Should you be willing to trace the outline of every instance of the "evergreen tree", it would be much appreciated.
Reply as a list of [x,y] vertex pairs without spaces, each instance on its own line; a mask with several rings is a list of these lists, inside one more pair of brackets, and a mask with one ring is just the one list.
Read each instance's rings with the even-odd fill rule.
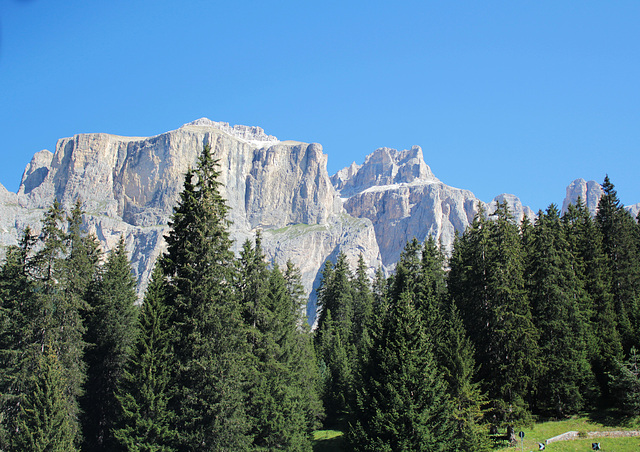
[[556,205],[551,204],[545,212],[540,211],[532,234],[529,258],[528,272],[530,276],[529,291],[535,321],[540,333],[540,362],[541,373],[538,386],[538,408],[560,417],[575,413],[584,407],[584,395],[593,389],[593,377],[588,358],[586,333],[589,329],[589,312],[583,312],[586,294],[579,276],[576,272],[577,265],[565,236]]
[[367,270],[362,253],[359,257],[354,278],[352,282],[354,309],[353,317],[352,340],[357,350],[367,346],[366,344],[368,340],[373,313],[373,303],[374,303],[370,280],[367,274]]
[[618,362],[616,370],[610,375],[613,392],[617,407],[624,415],[636,416],[640,414],[640,367],[638,361],[637,351],[634,346],[630,352],[629,359],[625,362]]
[[170,452],[175,450],[172,446],[175,435],[171,428],[174,414],[169,407],[169,393],[170,371],[174,363],[169,344],[169,324],[165,295],[165,283],[159,261],[154,268],[153,274],[145,295],[144,302],[140,310],[138,322],[138,334],[117,391],[120,413],[118,425],[114,432],[114,436],[122,449],[132,452]]
[[455,241],[455,247],[450,264],[449,287],[451,295],[462,315],[464,324],[476,350],[476,360],[479,366],[479,377],[492,402],[496,422],[509,423],[528,415],[527,406],[535,378],[538,349],[538,333],[533,324],[529,302],[524,285],[524,256],[519,229],[510,213],[506,203],[499,203],[494,214],[495,220],[487,220],[481,207],[467,231]]
[[318,290],[318,303],[320,311],[315,340],[317,353],[321,368],[324,368],[323,382],[324,386],[322,393],[324,404],[329,422],[336,420],[337,416],[348,411],[353,397],[354,371],[358,361],[358,357],[354,342],[354,306],[352,284],[353,277],[345,255],[340,253],[337,259],[335,267],[328,260],[323,271],[321,284]]
[[312,431],[320,427],[320,422],[324,415],[324,411],[320,397],[320,378],[317,365],[317,359],[313,343],[313,338],[306,315],[306,305],[307,301],[301,281],[300,270],[288,261],[283,275],[286,285],[287,294],[291,304],[296,331],[293,338],[293,348],[286,354],[293,367],[294,378],[304,397],[303,408],[306,414],[307,431]]
[[[457,310],[447,299],[446,275],[444,269],[445,257],[433,237],[429,237],[421,248],[416,240],[409,242],[402,254],[394,276],[392,294],[410,295],[414,300],[421,317],[425,333],[432,348],[438,371],[444,378],[447,392],[453,404],[452,419],[457,426],[452,444],[461,450],[485,450],[489,446],[485,429],[482,425],[484,413],[483,406],[486,402],[486,397],[481,391],[479,384],[475,383],[476,370],[473,347],[467,336]],[[392,298],[391,303],[398,303],[398,299]]]
[[452,407],[447,395],[445,382],[441,380],[433,354],[419,314],[415,307],[410,293],[402,293],[397,303],[393,303],[385,316],[380,329],[373,333],[373,346],[362,373],[362,384],[356,389],[357,403],[347,436],[347,441],[352,450],[386,451],[438,450],[447,451],[455,448]]
[[36,238],[28,227],[24,232],[19,245],[7,248],[5,260],[0,270],[0,450],[8,450],[12,432],[16,430],[15,423],[18,417],[23,396],[27,391],[26,385],[28,374],[32,371],[28,357],[32,352],[35,333],[33,321],[39,311],[33,283],[28,273],[32,251]]
[[602,233],[603,250],[609,259],[609,266],[611,274],[611,290],[617,322],[624,350],[628,352],[632,346],[639,347],[637,332],[640,327],[640,263],[638,230],[637,225],[632,216],[624,208],[619,200],[614,186],[606,175],[603,185],[604,193],[599,202],[596,217],[597,223]]
[[92,298],[92,307],[87,338],[91,346],[86,355],[88,366],[88,378],[82,404],[85,412],[83,426],[85,448],[92,450],[112,450],[115,444],[112,431],[118,418],[119,406],[116,396],[116,391],[124,372],[124,368],[132,351],[132,347],[136,339],[138,309],[135,305],[137,298],[135,290],[136,282],[133,276],[125,248],[124,239],[122,235],[116,249],[111,252],[94,290]]
[[84,359],[86,344],[83,337],[86,329],[83,313],[86,309],[86,291],[88,283],[94,278],[99,255],[95,241],[80,234],[81,212],[77,204],[71,217],[67,221],[69,231],[64,232],[65,215],[60,204],[55,200],[43,217],[39,248],[33,259],[30,272],[34,279],[37,308],[32,319],[34,335],[31,346],[34,351],[39,350],[44,354],[45,344],[49,343],[55,348],[66,384],[65,389],[70,424],[75,431],[78,443],[81,437],[79,399],[83,393],[83,388],[86,378],[86,365]]
[[236,287],[235,259],[231,250],[227,216],[228,208],[219,191],[219,173],[207,144],[194,169],[187,172],[182,193],[172,218],[167,243],[168,249],[162,262],[163,272],[168,281],[167,296],[171,328],[171,342],[176,358],[176,368],[171,383],[172,395],[169,407],[176,412],[175,428],[179,436],[176,448],[183,450],[244,450],[251,442],[245,409],[246,370],[249,357]]
[[34,372],[30,379],[30,390],[22,406],[17,425],[17,432],[15,436],[14,450],[18,450],[38,452],[71,452],[76,450],[75,441],[77,432],[69,415],[67,395],[65,393],[67,382],[63,373],[63,369],[51,344],[47,343],[43,354],[36,355],[36,363]]
[[611,290],[611,274],[608,263],[608,258],[602,247],[602,233],[582,201],[578,199],[575,205],[570,205],[563,218],[563,223],[569,245],[575,259],[576,270],[579,275],[588,297],[585,301],[584,312],[590,313],[590,326],[586,333],[587,349],[594,373],[599,386],[599,390],[603,396],[607,398],[609,382],[608,374],[614,370],[616,361],[622,359],[622,348],[620,335],[618,331],[616,317]]
[[443,335],[444,342],[438,346],[441,352],[442,373],[448,389],[454,408],[453,415],[456,426],[455,442],[458,450],[479,452],[491,450],[491,445],[484,421],[488,400],[480,385],[476,380],[477,369],[474,357],[474,348],[466,333],[460,316],[455,304],[451,303],[443,326],[447,334]]

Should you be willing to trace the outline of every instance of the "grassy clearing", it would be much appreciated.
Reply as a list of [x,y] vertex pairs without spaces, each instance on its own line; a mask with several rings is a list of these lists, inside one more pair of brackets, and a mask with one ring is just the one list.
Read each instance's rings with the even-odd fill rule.
[[343,432],[338,430],[319,430],[314,432],[313,439],[313,448],[314,452],[338,452],[343,450],[344,446],[344,441]]
[[[519,442],[517,447],[506,447],[495,450],[504,452],[535,451],[539,450],[538,443],[544,443],[545,440],[570,431],[578,431],[581,437],[588,432],[600,431],[640,430],[640,418],[629,419],[625,418],[621,419],[613,416],[593,414],[589,415],[576,416],[560,421],[545,421],[537,423],[530,427],[519,428],[515,431],[525,431],[524,445]],[[590,451],[593,442],[600,442],[602,452],[640,452],[640,437],[629,437],[627,438],[582,438],[574,440],[555,442],[546,446],[545,451],[554,452],[585,452]],[[344,439],[342,431],[329,429],[314,431],[313,448],[314,452],[344,452]]]
[[524,444],[518,443],[517,447],[497,449],[501,451],[520,451],[538,451],[538,443],[544,443],[545,440],[570,431],[577,431],[582,438],[574,440],[555,442],[547,445],[545,451],[558,452],[589,451],[593,442],[599,442],[601,446],[601,451],[606,452],[614,451],[619,452],[640,452],[640,437],[622,438],[597,438],[591,439],[584,437],[589,432],[599,431],[640,430],[640,423],[638,419],[622,419],[605,416],[592,415],[590,416],[577,416],[561,421],[550,421],[540,422],[532,426],[516,430],[525,432]]

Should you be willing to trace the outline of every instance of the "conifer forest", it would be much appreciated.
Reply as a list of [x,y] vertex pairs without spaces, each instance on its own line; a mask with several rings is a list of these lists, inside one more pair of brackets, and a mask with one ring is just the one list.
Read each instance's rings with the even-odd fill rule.
[[56,201],[47,211],[38,234],[27,228],[0,264],[0,451],[179,451],[312,450],[312,432],[324,425],[341,425],[348,451],[489,451],[494,446],[488,433],[542,417],[559,419],[585,410],[608,409],[624,415],[640,415],[640,375],[637,362],[640,334],[640,225],[622,205],[608,176],[594,217],[580,200],[563,214],[553,203],[533,221],[516,222],[505,202],[489,213],[480,209],[469,228],[458,235],[451,250],[443,250],[434,239],[408,242],[391,276],[379,270],[371,279],[363,259],[352,269],[343,254],[325,264],[317,294],[319,309],[316,329],[310,329],[305,314],[306,298],[295,266],[269,264],[262,250],[260,234],[244,244],[239,255],[233,254],[225,201],[220,194],[219,171],[207,145],[194,168],[186,173],[183,189],[171,220],[166,251],[158,260],[150,283],[140,303],[124,242],[103,254],[95,237],[84,232],[81,201],[68,213]]

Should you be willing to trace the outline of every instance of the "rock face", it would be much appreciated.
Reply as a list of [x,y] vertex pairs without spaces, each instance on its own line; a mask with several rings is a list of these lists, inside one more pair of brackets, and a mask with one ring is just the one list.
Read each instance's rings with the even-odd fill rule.
[[592,216],[596,216],[599,199],[604,193],[600,184],[592,180],[588,182],[581,178],[580,178],[573,181],[566,189],[566,195],[563,203],[562,210],[563,215],[567,210],[569,205],[577,203],[578,197],[585,204]]
[[[230,207],[231,232],[236,252],[246,239],[253,239],[257,230],[263,230],[263,245],[268,258],[282,265],[289,259],[301,270],[304,286],[310,297],[308,312],[311,321],[315,316],[315,291],[324,262],[342,251],[354,267],[361,253],[372,274],[379,265],[391,271],[408,239],[434,236],[449,252],[456,232],[461,232],[469,225],[480,206],[490,215],[498,202],[507,202],[518,222],[526,215],[534,219],[534,212],[513,195],[501,194],[488,204],[478,199],[469,191],[448,186],[435,177],[424,160],[422,149],[418,146],[402,151],[382,147],[366,158],[362,165],[353,164],[329,178],[326,167],[327,158],[320,145],[278,140],[258,127],[235,126],[202,118],[173,131],[152,137],[124,137],[106,134],[82,134],[59,140],[54,153],[44,150],[36,153],[25,169],[18,192],[13,194],[0,185],[0,247],[17,243],[20,232],[27,226],[39,231],[42,214],[57,198],[68,210],[78,198],[83,202],[85,227],[100,240],[105,250],[112,249],[123,234],[139,284],[140,294],[144,291],[156,259],[165,249],[164,235],[175,204],[181,191],[185,172],[194,165],[204,145],[210,145],[221,170],[222,193]],[[563,210],[580,195],[593,214],[603,189],[595,182],[578,179],[568,187]],[[637,214],[640,204],[627,208]]]
[[[123,234],[142,292],[145,288],[155,260],[166,249],[163,236],[182,187],[184,174],[196,161],[204,145],[209,143],[221,169],[222,194],[230,206],[231,233],[238,251],[245,239],[252,239],[258,229],[264,230],[263,244],[267,255],[280,265],[290,260],[301,269],[306,290],[310,294],[325,260],[343,250],[355,266],[361,252],[372,272],[381,262],[372,225],[367,219],[355,219],[346,214],[328,176],[326,168],[327,158],[320,145],[278,140],[256,127],[234,126],[201,119],[173,131],[149,138],[123,137],[105,134],[82,134],[59,140],[54,154],[44,151],[37,153],[26,168],[17,194],[9,193],[3,186],[0,191],[2,244],[16,244],[19,231],[28,223],[38,230],[41,214],[57,198],[67,209],[79,198],[86,212],[85,225],[109,250]],[[309,308],[312,318],[316,312],[313,303]]]
[[409,150],[399,151],[383,147],[368,156],[362,166],[353,164],[335,174],[331,179],[335,188],[339,191],[346,211],[354,217],[370,219],[374,226],[377,240],[384,265],[390,268],[395,265],[407,241],[416,238],[421,241],[430,236],[441,242],[446,250],[450,251],[456,231],[462,232],[470,224],[480,205],[490,212],[494,210],[497,202],[506,201],[519,222],[524,215],[534,218],[531,209],[524,207],[518,198],[512,195],[500,195],[490,204],[486,204],[475,197],[472,192],[448,186],[437,179],[424,161],[422,148],[415,146]]

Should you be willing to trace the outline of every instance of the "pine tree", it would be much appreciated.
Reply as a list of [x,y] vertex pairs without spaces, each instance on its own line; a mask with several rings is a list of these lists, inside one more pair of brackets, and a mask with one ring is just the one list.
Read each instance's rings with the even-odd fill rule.
[[165,283],[159,262],[157,262],[139,314],[138,331],[134,345],[117,390],[117,398],[120,410],[119,422],[113,433],[115,438],[123,449],[132,452],[170,452],[175,450],[172,446],[175,436],[172,426],[174,413],[169,409],[169,387],[173,357],[169,344],[169,323],[165,295]]
[[0,450],[9,450],[11,433],[16,430],[15,426],[23,396],[27,391],[25,384],[31,371],[28,357],[33,350],[32,346],[35,334],[33,321],[39,311],[33,282],[28,273],[33,246],[36,239],[29,228],[25,228],[19,245],[7,248],[5,260],[0,270]]
[[481,207],[467,231],[455,241],[455,247],[450,264],[449,287],[451,295],[461,313],[465,327],[476,350],[476,360],[479,366],[479,377],[493,404],[495,420],[500,423],[511,423],[528,415],[527,404],[535,379],[538,350],[538,333],[533,324],[530,307],[524,284],[524,253],[518,228],[506,204],[500,203],[493,215],[495,220],[487,220]]
[[308,411],[309,395],[305,392],[313,389],[305,379],[303,366],[314,366],[314,355],[299,353],[304,351],[299,349],[297,318],[287,288],[287,283],[279,268],[275,267],[268,275],[268,286],[265,299],[267,315],[257,326],[261,334],[260,342],[254,350],[258,372],[251,402],[253,415],[254,445],[259,449],[280,449],[302,451],[311,451]]
[[366,347],[366,343],[368,339],[373,313],[373,303],[374,303],[370,280],[367,274],[367,270],[362,253],[359,257],[354,277],[352,282],[353,292],[354,312],[353,317],[352,340],[357,350]]
[[99,256],[95,241],[90,238],[84,239],[80,232],[80,222],[81,214],[78,207],[71,218],[66,219],[70,231],[64,232],[65,215],[60,204],[56,200],[43,217],[39,250],[34,257],[31,272],[35,279],[38,308],[33,320],[35,335],[33,345],[39,346],[40,354],[44,352],[45,344],[50,343],[55,348],[66,383],[65,392],[67,396],[68,412],[71,424],[76,432],[77,442],[81,439],[79,398],[83,395],[83,387],[86,380],[86,365],[84,359],[86,344],[83,337],[86,330],[85,320],[83,314],[86,308],[85,290],[88,284],[94,277]]
[[175,429],[179,435],[177,448],[183,450],[244,450],[250,443],[245,405],[246,371],[249,356],[236,287],[235,259],[231,249],[227,216],[228,208],[219,191],[219,174],[207,144],[194,169],[187,172],[182,193],[172,218],[167,243],[168,249],[162,261],[163,272],[168,281],[167,296],[171,327],[171,342],[176,358],[175,374],[172,378],[170,408],[175,411],[177,419]]
[[571,250],[576,260],[576,270],[580,276],[588,298],[585,302],[584,311],[590,313],[590,327],[587,331],[586,339],[589,355],[594,373],[599,386],[599,392],[606,398],[608,394],[609,379],[608,374],[614,369],[616,361],[622,359],[622,348],[620,335],[618,331],[616,317],[611,290],[611,274],[608,263],[608,258],[602,247],[602,235],[599,228],[580,198],[575,205],[570,205],[563,218],[563,224]]
[[306,314],[306,306],[307,300],[301,280],[300,270],[288,261],[283,276],[285,281],[287,294],[290,301],[296,328],[291,349],[286,355],[293,367],[294,379],[304,398],[302,405],[306,415],[307,432],[320,428],[320,422],[324,417],[324,411],[320,397],[320,377],[317,365],[317,359],[313,343],[313,338]]
[[323,271],[321,284],[318,290],[318,304],[321,310],[319,316],[315,339],[316,353],[320,362],[320,367],[325,369],[323,379],[324,387],[322,393],[327,416],[329,423],[336,420],[338,416],[348,411],[353,398],[353,392],[354,372],[358,357],[353,339],[354,335],[354,307],[352,283],[353,277],[345,255],[340,252],[334,267],[328,260]]
[[628,352],[632,346],[640,346],[636,332],[640,327],[640,258],[638,244],[639,242],[637,224],[619,200],[614,186],[606,175],[603,185],[604,193],[599,202],[596,217],[596,221],[602,233],[603,250],[609,259],[609,266],[611,274],[611,290],[617,322],[624,350]]
[[76,429],[68,412],[68,401],[65,393],[67,382],[55,351],[51,344],[47,343],[43,354],[36,356],[36,363],[33,375],[30,379],[30,390],[22,406],[18,421],[14,444],[14,450],[20,450],[38,452],[71,452],[75,450]]
[[613,395],[616,401],[616,405],[620,412],[626,415],[635,416],[640,415],[640,365],[638,361],[637,351],[634,346],[630,352],[627,362],[618,362],[616,369],[610,376]]
[[579,276],[576,272],[577,264],[569,248],[556,206],[552,204],[545,212],[540,211],[533,230],[529,256],[528,274],[530,275],[529,292],[536,325],[540,332],[540,366],[541,372],[538,385],[538,408],[559,417],[575,413],[584,407],[584,394],[593,391],[594,378],[589,364],[586,335],[590,327],[589,320],[589,312],[584,312],[586,294]]
[[447,451],[455,447],[452,407],[446,392],[446,384],[441,379],[419,313],[416,309],[410,293],[402,293],[397,302],[393,303],[385,316],[380,329],[373,333],[373,346],[362,373],[361,385],[356,389],[357,403],[347,436],[347,441],[352,450],[383,451],[410,451],[414,450]]
[[480,383],[476,381],[477,368],[474,357],[474,348],[466,333],[460,316],[455,304],[451,303],[445,316],[446,320],[443,326],[446,332],[443,336],[443,343],[438,345],[441,353],[440,359],[443,376],[454,407],[453,415],[456,426],[455,442],[459,451],[487,451],[492,449],[484,419],[488,402],[486,393],[482,391]]
[[85,412],[83,426],[85,448],[97,451],[102,450],[111,450],[115,444],[112,432],[119,414],[119,406],[116,396],[116,391],[124,372],[124,368],[132,351],[132,347],[136,339],[138,309],[135,305],[137,298],[135,290],[136,282],[133,276],[125,247],[124,238],[121,236],[116,249],[111,252],[93,292],[88,334],[87,339],[91,346],[86,355],[88,366],[88,376],[85,394],[81,402]]

